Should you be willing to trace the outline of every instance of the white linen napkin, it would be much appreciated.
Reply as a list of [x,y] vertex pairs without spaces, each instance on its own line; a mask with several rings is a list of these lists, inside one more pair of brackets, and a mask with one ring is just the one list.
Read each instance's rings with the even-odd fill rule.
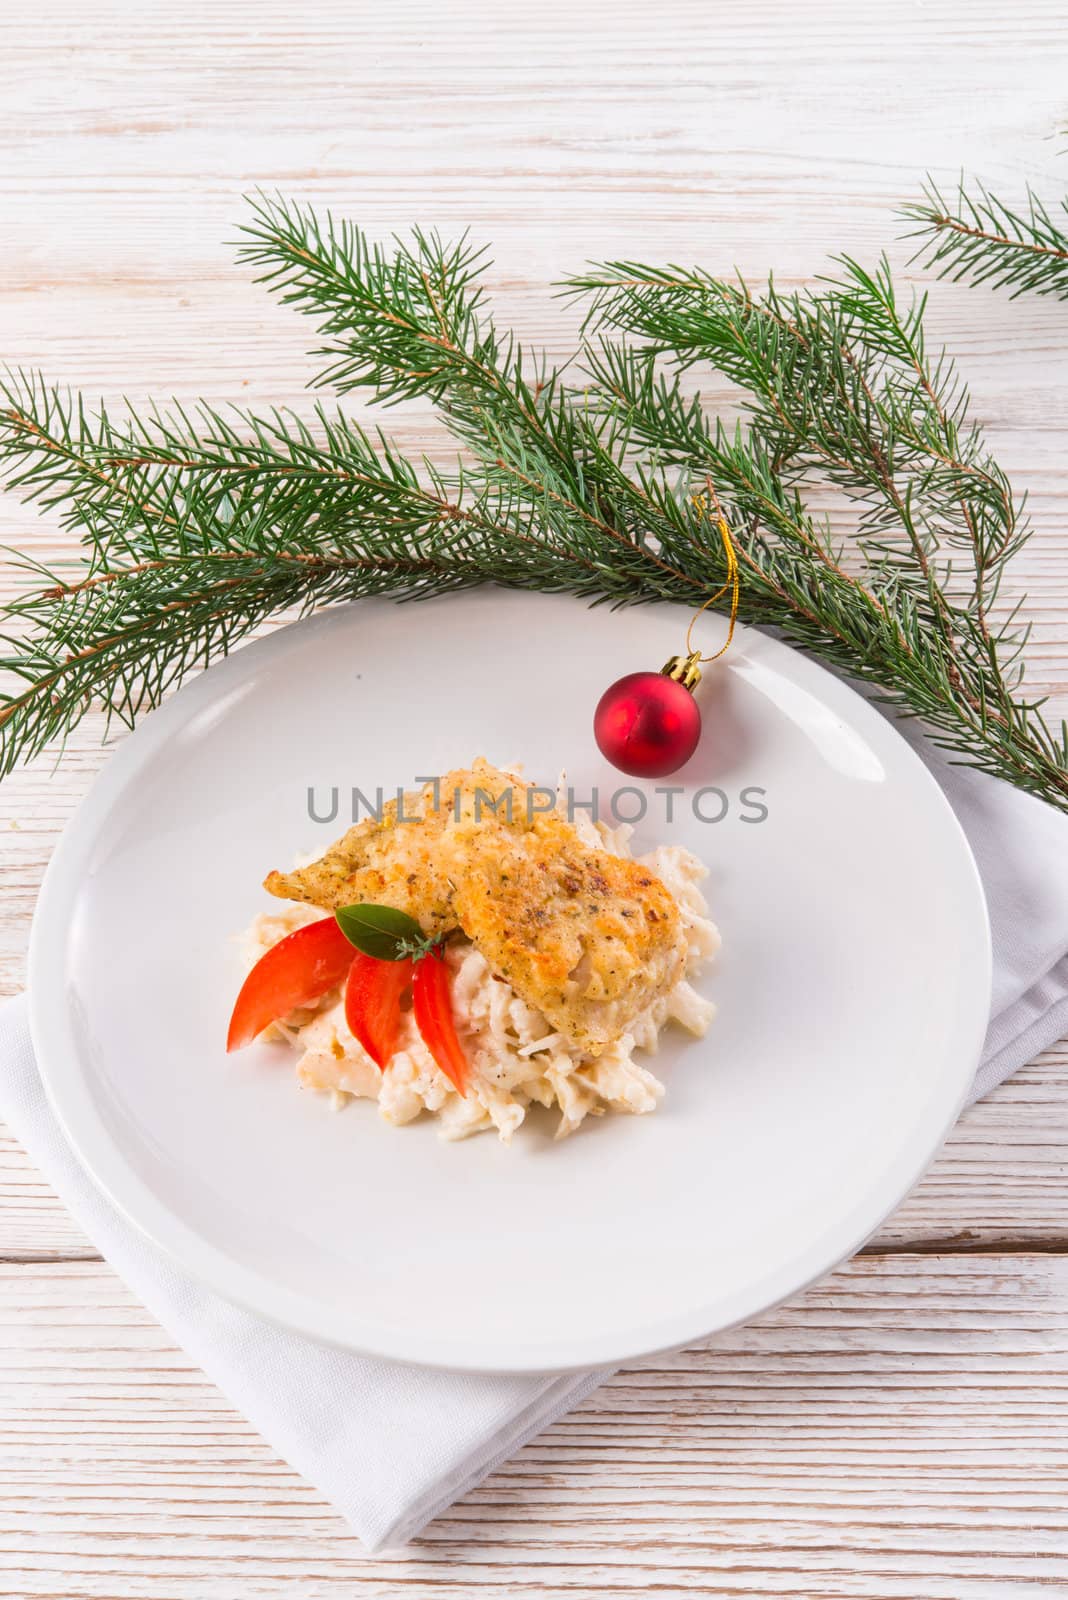
[[[532,1378],[448,1374],[351,1355],[279,1329],[204,1290],[119,1216],[78,1165],[47,1103],[33,1057],[23,996],[0,1009],[0,1110],[91,1240],[172,1336],[290,1464],[330,1500],[371,1551],[403,1543],[539,1431],[579,1402],[608,1375],[606,1371]],[[944,762],[908,723],[901,728],[931,768],[967,832],[985,885],[992,924],[995,967],[991,1023],[972,1098],[979,1097],[1068,1031],[1068,817],[996,780]]]

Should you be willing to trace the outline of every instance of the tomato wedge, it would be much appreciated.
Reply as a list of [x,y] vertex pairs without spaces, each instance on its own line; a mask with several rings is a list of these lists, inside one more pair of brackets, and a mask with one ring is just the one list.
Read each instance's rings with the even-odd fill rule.
[[414,1016],[421,1035],[436,1063],[463,1097],[467,1092],[468,1063],[456,1032],[449,988],[448,970],[440,951],[434,950],[421,957],[415,964],[412,982]]
[[329,916],[298,929],[270,949],[254,966],[240,990],[229,1025],[226,1050],[234,1051],[247,1045],[270,1024],[298,1007],[311,1004],[344,979],[356,952],[339,927],[334,917]]
[[378,959],[356,950],[346,982],[344,1001],[346,1021],[350,1030],[381,1070],[385,1068],[394,1054],[401,1021],[400,1001],[412,978],[413,961],[407,958],[395,961]]

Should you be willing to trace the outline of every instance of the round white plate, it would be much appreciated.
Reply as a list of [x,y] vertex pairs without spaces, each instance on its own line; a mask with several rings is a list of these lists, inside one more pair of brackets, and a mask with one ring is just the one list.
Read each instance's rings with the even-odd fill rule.
[[[953,1121],[978,1059],[989,1004],[989,936],[980,881],[960,828],[923,765],[881,715],[812,661],[746,629],[699,689],[706,735],[687,769],[655,785],[622,778],[597,755],[590,726],[599,692],[621,673],[659,665],[678,648],[686,619],[678,608],[590,609],[569,598],[482,591],[404,607],[367,601],[278,632],[201,675],[140,726],[109,763],[54,853],[35,919],[29,971],[33,1034],[49,1096],[84,1166],[131,1221],[218,1292],[286,1325],[364,1352],[451,1368],[531,1372],[621,1361],[721,1329],[788,1296],[852,1252],[909,1190]],[[348,826],[352,786],[373,797],[481,755],[551,783],[563,767],[578,797],[631,813],[647,800],[636,846],[681,841],[708,863],[707,893],[725,945],[700,985],[721,1010],[704,1042],[671,1029],[654,1064],[668,1091],[654,1116],[593,1119],[568,1141],[552,1141],[553,1118],[538,1112],[506,1148],[489,1133],[455,1145],[439,1141],[432,1119],[394,1129],[365,1101],[335,1113],[326,1097],[299,1090],[286,1046],[261,1044],[229,1059],[223,1049],[229,1012],[243,973],[234,935],[271,903],[259,886],[266,871],[324,846]],[[326,810],[336,786],[341,810],[333,824],[311,819]],[[723,639],[720,619],[704,619],[702,644]]]

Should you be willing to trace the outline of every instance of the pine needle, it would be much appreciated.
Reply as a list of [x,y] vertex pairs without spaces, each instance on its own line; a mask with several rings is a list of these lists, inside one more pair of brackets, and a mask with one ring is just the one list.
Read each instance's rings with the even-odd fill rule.
[[[480,281],[484,253],[419,231],[385,250],[354,226],[263,195],[255,200],[240,254],[282,299],[316,320],[321,340],[315,381],[342,394],[360,387],[385,406],[429,397],[456,438],[457,460],[446,469],[405,457],[382,431],[370,434],[323,404],[308,423],[288,413],[177,407],[115,413],[17,373],[0,393],[0,469],[12,490],[55,511],[84,548],[80,569],[64,576],[33,567],[26,592],[9,606],[0,662],[12,686],[0,702],[0,773],[67,734],[94,700],[125,723],[281,609],[305,610],[369,594],[412,599],[486,581],[622,604],[665,599],[694,609],[725,581],[723,545],[698,491],[710,477],[726,511],[742,572],[741,612],[870,684],[888,704],[923,718],[953,757],[995,773],[1068,810],[1068,749],[1019,690],[1025,629],[993,608],[1007,564],[1028,536],[1022,509],[967,413],[967,396],[948,358],[925,350],[922,301],[900,305],[885,261],[870,272],[851,260],[807,295],[752,290],[699,271],[609,262],[568,286],[587,301],[589,335],[573,362],[556,368],[496,327]],[[734,430],[710,419],[681,377],[695,363],[708,362],[746,391],[750,416]],[[856,534],[843,549],[808,503],[819,482],[841,489],[856,505]]]
[[947,279],[1012,289],[1012,299],[1027,293],[1068,299],[1068,199],[1063,199],[1052,212],[1030,187],[1026,188],[1023,208],[1011,207],[979,183],[970,190],[962,179],[953,198],[947,200],[929,179],[922,200],[904,206],[901,215],[919,225],[909,236],[923,240],[913,258]]

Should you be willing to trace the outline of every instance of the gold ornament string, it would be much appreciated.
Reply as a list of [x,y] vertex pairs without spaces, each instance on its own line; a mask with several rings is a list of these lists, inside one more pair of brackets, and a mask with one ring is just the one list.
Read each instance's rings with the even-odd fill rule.
[[[710,479],[706,479],[707,493],[693,495],[693,503],[705,511],[711,505],[714,512],[714,520],[722,542],[726,562],[727,578],[723,585],[713,593],[691,617],[686,636],[686,652],[689,659],[695,658],[704,665],[724,655],[731,645],[737,620],[740,596],[740,571],[737,556],[729,528],[713,484]],[[692,633],[698,618],[730,592],[730,606],[727,638],[721,648],[712,655],[703,657],[693,648]]]

